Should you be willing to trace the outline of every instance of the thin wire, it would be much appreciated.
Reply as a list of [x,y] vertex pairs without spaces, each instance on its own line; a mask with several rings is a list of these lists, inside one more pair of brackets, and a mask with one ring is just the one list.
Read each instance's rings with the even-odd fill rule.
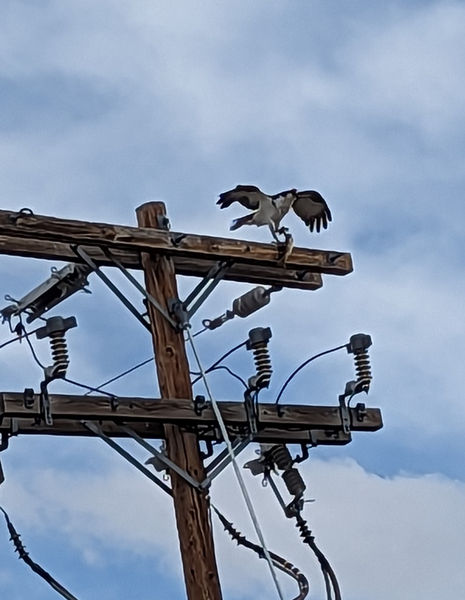
[[90,391],[99,391],[103,394],[111,398],[117,398],[116,394],[112,394],[103,390],[99,390],[88,385],[77,382],[66,377],[62,377],[61,380],[76,386],[79,387],[86,389]]
[[248,390],[248,386],[244,379],[237,374],[228,367],[228,366],[224,365],[220,365],[210,369],[210,373],[216,370],[226,370],[230,375],[234,377],[242,383],[246,390],[247,388]]
[[[219,366],[214,367],[205,371],[206,373],[211,372],[218,370],[226,370],[230,375],[234,377],[242,383],[247,390],[248,386],[244,379],[241,377],[227,366],[223,365],[219,365]],[[195,381],[191,382],[192,385],[201,379],[201,374],[198,372],[194,372],[190,371],[190,375],[196,376],[197,377]]]
[[29,338],[30,334],[26,331],[23,325],[21,319],[20,322],[21,328],[27,343],[31,351],[33,357],[36,363],[44,370],[47,368],[41,363],[41,362],[38,358],[33,346]]
[[95,388],[91,391],[86,392],[84,395],[88,395],[92,393],[92,391],[101,391],[101,387],[102,388],[127,375],[139,368],[153,361],[154,361],[154,356],[150,358],[145,360],[130,368],[116,376],[106,381]]
[[[218,422],[223,438],[228,450],[236,477],[257,535],[264,552],[265,557],[269,566],[270,572],[278,593],[280,600],[284,600],[284,598],[274,567],[271,557],[266,545],[263,534],[254,509],[252,501],[248,492],[233,450],[229,436],[219,407],[211,392],[206,375],[197,352],[193,338],[188,327],[187,334],[195,359],[203,381],[216,418]],[[245,344],[244,342],[224,355],[218,362],[222,360],[232,352]]]
[[[217,360],[209,367],[205,371],[206,374],[216,369],[217,365],[219,365],[223,360],[229,356],[234,352],[240,348],[246,345],[247,341],[244,341],[230,349]],[[191,382],[193,385],[203,378],[201,373],[196,379]],[[188,341],[194,336],[188,336]],[[190,332],[188,329],[188,335]]]
[[247,344],[247,339],[229,350],[216,361],[209,367],[209,371],[215,367],[234,352]]
[[[21,342],[22,340],[25,336],[25,331],[23,334],[19,335],[15,338],[9,340],[0,345],[0,349],[1,349],[10,344],[17,341]],[[27,333],[27,335],[31,335],[37,332],[40,327],[36,329]]]
[[196,337],[203,333],[203,332],[207,331],[207,329],[209,328],[205,327],[195,333],[192,337]]
[[290,382],[298,372],[302,369],[308,364],[314,360],[322,356],[336,351],[347,347],[347,344],[345,344],[319,353],[313,356],[305,361],[296,369],[294,371],[288,378],[283,385],[277,396],[275,401],[277,405],[284,391]]

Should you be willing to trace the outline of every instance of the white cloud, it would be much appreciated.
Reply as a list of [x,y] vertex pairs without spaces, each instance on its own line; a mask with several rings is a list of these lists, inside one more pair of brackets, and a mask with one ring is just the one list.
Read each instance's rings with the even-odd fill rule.
[[[402,600],[407,597],[437,598],[446,588],[449,594],[459,596],[465,585],[465,577],[461,568],[461,550],[465,533],[465,484],[434,474],[420,477],[404,474],[388,479],[366,472],[352,460],[324,462],[316,458],[300,466],[308,487],[307,497],[317,499],[304,510],[319,547],[326,553],[338,576],[346,598],[372,599],[375,589],[377,600]],[[64,534],[89,566],[94,569],[102,560],[111,564],[111,555],[104,549],[116,546],[120,551],[147,557],[151,555],[161,558],[164,569],[174,577],[179,575],[179,561],[171,501],[141,477],[115,464],[110,470],[98,475],[67,473],[54,469],[45,469],[33,474],[26,468],[20,469],[4,488],[2,501],[20,524],[24,540],[31,531],[49,537],[52,524],[55,534]],[[321,578],[311,553],[302,546],[292,521],[285,519],[270,489],[261,487],[259,477],[252,479],[247,471],[246,481],[253,498],[270,549],[290,560],[310,577],[316,599],[322,593]],[[215,520],[217,552],[225,594],[240,598],[253,594],[258,598],[265,598],[274,592],[266,564],[244,548],[236,548]],[[254,533],[232,474],[229,470],[213,485],[212,500],[237,528],[255,541]],[[286,589],[292,593],[295,584],[280,576]]]

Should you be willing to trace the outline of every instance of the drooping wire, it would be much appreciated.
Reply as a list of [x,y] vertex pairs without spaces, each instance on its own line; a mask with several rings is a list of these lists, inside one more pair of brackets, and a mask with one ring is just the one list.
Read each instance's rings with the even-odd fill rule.
[[[196,349],[195,343],[188,327],[187,330],[187,336],[202,379],[209,399],[229,454],[236,477],[248,511],[265,556],[274,583],[280,600],[284,600],[283,594],[280,586],[270,554],[267,548],[261,528],[250,496],[247,489],[234,453],[228,433],[221,412],[215,399],[210,389],[207,378]],[[224,354],[213,366],[215,366],[230,354],[245,344],[246,341]]]
[[245,380],[240,376],[229,368],[228,366],[224,365],[219,365],[210,369],[209,372],[211,372],[219,370],[225,370],[232,376],[242,383],[246,390],[247,388],[248,390],[248,386]]
[[15,328],[17,329],[22,333],[30,349],[32,355],[35,361],[42,370],[45,370],[46,367],[42,364],[37,355],[31,341],[30,340],[30,335],[34,332],[27,332],[22,322],[21,316],[20,315],[18,326]]
[[[205,370],[205,373],[208,373],[216,369],[219,364],[234,352],[247,344],[247,341],[244,341],[230,349]],[[196,379],[191,382],[193,385],[203,378],[201,373]],[[192,336],[188,337],[188,341],[194,337]],[[189,334],[189,329],[188,332]]]
[[55,591],[68,600],[76,600],[78,599],[67,590],[45,570],[38,564],[31,559],[28,552],[26,550],[24,545],[20,539],[20,536],[14,527],[6,511],[0,506],[0,510],[4,515],[10,535],[10,539],[13,543],[15,547],[15,551],[18,552],[19,558],[25,562],[30,568],[47,582]]
[[[59,378],[60,379],[78,387],[86,389],[90,392],[99,391],[103,394],[115,399],[115,395],[107,392],[103,390],[99,390],[88,385],[77,382],[66,377]],[[30,334],[31,333],[27,333],[21,323],[22,331],[31,351],[33,357],[37,364],[45,371],[45,367],[38,358],[34,348],[29,338]]]
[[281,397],[286,388],[290,382],[297,374],[299,372],[308,364],[314,360],[320,357],[347,347],[347,343],[334,348],[321,352],[313,356],[306,360],[295,369],[287,379],[281,388],[275,400],[275,404],[278,404]]
[[[115,395],[102,390],[102,388],[109,384],[130,373],[154,360],[154,357],[147,359],[128,369],[107,381],[101,384],[97,387],[93,387],[85,384],[80,383],[65,377],[61,378],[62,380],[74,385],[88,390],[86,395],[96,392],[100,392],[114,399]],[[20,317],[20,321],[16,329],[22,332],[18,337],[11,340],[0,346],[0,350],[3,346],[15,341],[19,341],[24,338],[26,341],[30,349],[35,362],[45,371],[45,367],[38,358],[32,343],[29,338],[33,334],[40,328],[37,329],[30,332],[27,332],[24,327]]]
[[[226,365],[219,365],[205,371],[206,373],[213,372],[219,370],[225,370],[233,377],[240,381],[247,390],[248,386],[245,380]],[[200,372],[190,372],[190,374],[197,377],[195,381],[191,382],[193,386],[193,384],[201,379]]]

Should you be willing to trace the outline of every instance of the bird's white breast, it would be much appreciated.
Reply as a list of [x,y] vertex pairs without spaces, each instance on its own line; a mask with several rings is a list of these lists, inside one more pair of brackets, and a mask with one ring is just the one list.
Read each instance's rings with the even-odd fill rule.
[[279,213],[281,217],[289,211],[294,197],[292,194],[286,194],[276,197],[278,198],[273,199],[276,209]]

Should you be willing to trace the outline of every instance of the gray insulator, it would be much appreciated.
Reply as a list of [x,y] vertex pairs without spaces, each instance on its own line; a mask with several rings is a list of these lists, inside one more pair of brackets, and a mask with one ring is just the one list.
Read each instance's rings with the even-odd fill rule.
[[258,286],[233,301],[232,312],[239,317],[244,318],[263,307],[267,305],[270,301],[270,295],[265,288],[261,286]]
[[253,349],[254,360],[256,369],[256,374],[254,377],[254,387],[257,389],[267,388],[270,382],[273,370],[272,370],[270,354],[267,346],[264,344],[254,348]]
[[360,352],[354,352],[354,358],[356,374],[357,379],[356,384],[362,391],[368,392],[372,379],[370,361],[369,356],[367,351]]
[[284,470],[292,468],[292,458],[288,449],[284,444],[278,444],[274,445],[268,453],[273,462],[279,470]]
[[282,477],[289,492],[292,495],[296,498],[300,498],[303,494],[306,488],[305,484],[299,472],[296,468],[292,468],[283,472]]
[[50,343],[53,362],[53,371],[54,377],[65,377],[69,363],[69,359],[66,339],[63,331],[58,331],[50,334]]

